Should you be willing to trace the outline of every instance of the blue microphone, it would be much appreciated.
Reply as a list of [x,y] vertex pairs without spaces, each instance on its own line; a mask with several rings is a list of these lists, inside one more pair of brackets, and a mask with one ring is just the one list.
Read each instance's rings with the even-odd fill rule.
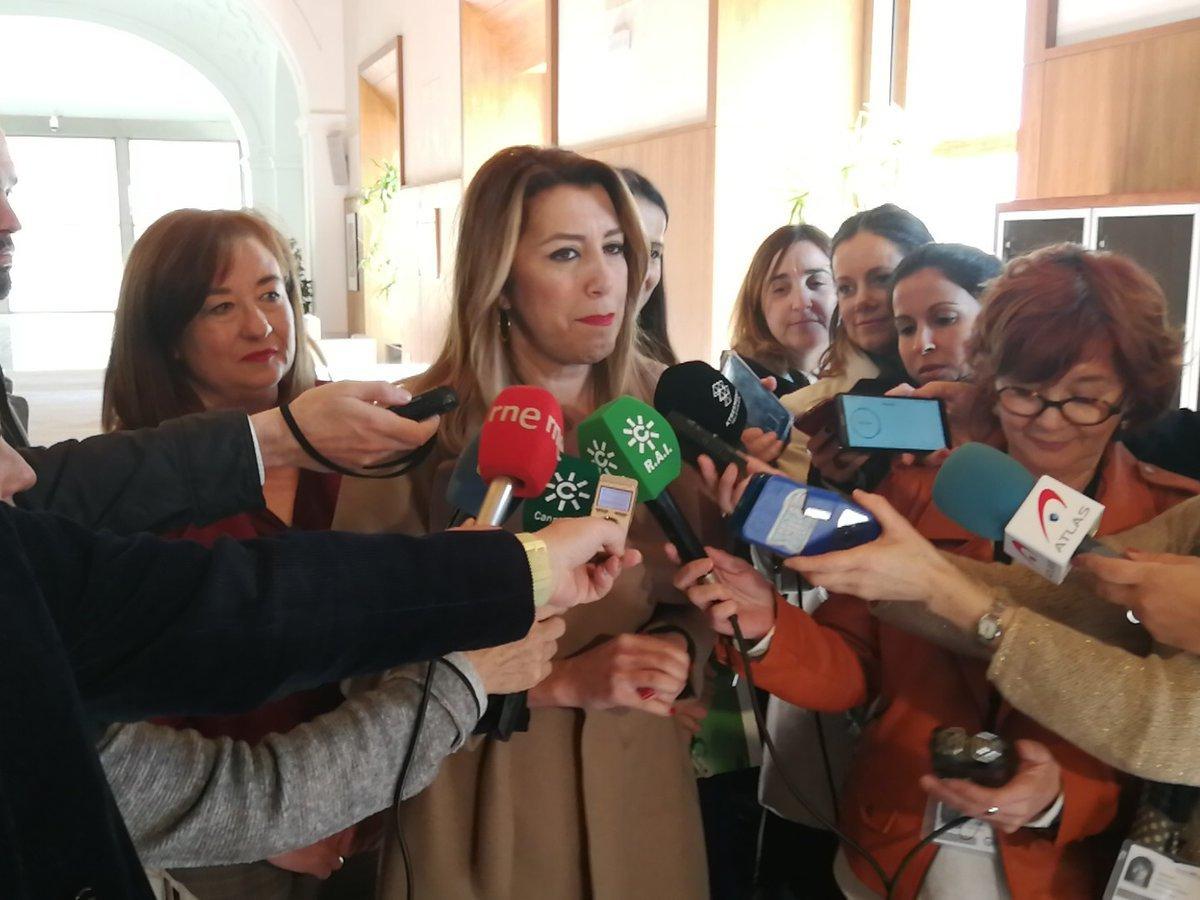
[[932,494],[933,501],[940,511],[969,532],[993,541],[1004,540],[1006,527],[1034,488],[1035,479],[1022,464],[996,448],[981,443],[967,443],[954,450],[943,463],[935,478]]
[[1122,556],[1093,538],[1104,511],[1103,505],[1047,475],[1036,478],[1011,456],[985,444],[969,443],[955,449],[944,462],[935,479],[931,498],[940,511],[966,530],[991,541],[1003,541],[1005,553],[1057,585],[1068,575],[1073,556],[1086,552],[1111,557]]
[[742,540],[781,556],[810,556],[854,547],[876,539],[882,533],[879,524],[865,509],[833,492],[801,484],[781,476],[759,473],[752,478],[731,517],[731,525]]

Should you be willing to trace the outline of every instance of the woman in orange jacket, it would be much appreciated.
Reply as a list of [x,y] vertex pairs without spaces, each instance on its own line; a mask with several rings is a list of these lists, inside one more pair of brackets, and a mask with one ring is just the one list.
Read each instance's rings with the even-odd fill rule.
[[[1099,838],[1115,824],[1122,785],[1117,772],[1008,706],[987,682],[985,661],[955,653],[872,618],[866,602],[848,595],[833,595],[813,617],[782,602],[749,566],[715,550],[709,558],[683,566],[676,579],[721,634],[730,634],[729,616],[737,614],[746,638],[760,641],[752,653],[756,683],[792,703],[822,710],[844,710],[875,700],[887,706],[866,728],[841,807],[841,828],[872,855],[890,879],[925,832],[927,806],[938,801],[994,826],[992,855],[963,849],[949,841],[924,847],[907,866],[894,890],[893,897],[1095,897],[1113,860]],[[1129,260],[1062,245],[1012,263],[987,294],[976,326],[971,361],[975,381],[999,425],[998,442],[1035,474],[1048,474],[1105,504],[1102,534],[1124,530],[1200,491],[1200,483],[1140,466],[1117,439],[1118,429],[1147,423],[1168,407],[1177,384],[1181,345],[1166,323],[1165,299],[1151,277]],[[1020,760],[1014,779],[997,790],[932,777],[928,746],[933,729],[951,725],[994,732],[1015,743]],[[997,556],[993,545],[956,527],[930,504],[933,470],[898,466],[879,490],[936,547],[989,562]],[[839,884],[850,898],[875,896],[887,890],[866,858],[844,847],[836,865]],[[698,583],[715,566],[721,582]],[[1002,610],[989,610],[982,618],[997,620]],[[991,629],[979,628],[982,643]]]

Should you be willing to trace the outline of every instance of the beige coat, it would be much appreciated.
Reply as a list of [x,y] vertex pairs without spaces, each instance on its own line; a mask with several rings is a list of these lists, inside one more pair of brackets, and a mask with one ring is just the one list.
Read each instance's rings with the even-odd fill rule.
[[[632,711],[589,711],[554,708],[532,710],[530,728],[507,742],[484,740],[448,759],[435,783],[400,809],[405,839],[412,855],[418,896],[429,898],[533,898],[622,900],[708,897],[707,875],[700,815],[687,735],[674,721]],[[669,619],[686,627],[706,659],[711,642],[703,623],[669,582],[674,569],[665,558],[661,530],[641,507],[631,530],[632,541],[646,556],[645,565],[622,575],[612,593],[600,602],[571,611],[558,656],[573,655],[610,635],[637,631],[652,621]],[[453,462],[442,459],[396,481],[345,481],[333,527],[355,531],[419,533],[444,526],[449,513],[443,497]],[[385,846],[379,896],[403,898],[405,878],[394,833]],[[687,472],[671,491],[686,516],[695,524],[700,511],[698,482]]]
[[[783,404],[794,417],[799,417],[822,402],[848,390],[860,380],[879,377],[879,368],[865,354],[857,353],[849,356],[845,373],[820,379],[781,398]],[[812,436],[794,430],[789,442],[774,465],[790,478],[801,483],[807,482],[811,461],[811,455],[808,449],[808,441]]]

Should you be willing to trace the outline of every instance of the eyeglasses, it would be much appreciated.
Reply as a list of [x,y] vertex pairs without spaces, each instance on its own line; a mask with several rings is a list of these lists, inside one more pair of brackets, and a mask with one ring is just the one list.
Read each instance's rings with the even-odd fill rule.
[[1055,401],[1048,400],[1038,393],[1021,387],[1007,386],[998,391],[999,402],[1002,408],[1013,415],[1029,418],[1035,418],[1048,408],[1056,408],[1067,421],[1073,424],[1087,426],[1100,424],[1121,412],[1121,407],[1100,399],[1080,397],[1071,397]]

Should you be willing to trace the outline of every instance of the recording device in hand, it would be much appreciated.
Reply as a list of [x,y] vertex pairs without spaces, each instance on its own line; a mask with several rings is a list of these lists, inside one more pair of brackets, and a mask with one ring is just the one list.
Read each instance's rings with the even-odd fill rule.
[[937,509],[967,530],[991,541],[1003,541],[1004,550],[1010,557],[1058,585],[1066,578],[1073,557],[1083,552],[1115,557],[1120,555],[1093,538],[1105,509],[1100,503],[1046,475],[1036,479],[1019,462],[999,450],[983,444],[969,443],[954,450],[942,465],[935,480],[932,495]]
[[949,428],[942,400],[907,397],[878,397],[843,393],[834,398],[838,438],[844,448],[851,450],[925,453],[945,449],[948,445]]
[[595,499],[591,508],[591,516],[602,518],[620,525],[627,536],[638,497],[638,483],[633,479],[604,472],[599,478]]
[[402,417],[416,421],[423,421],[436,415],[440,415],[450,412],[458,406],[458,397],[455,391],[450,387],[442,386],[420,394],[412,398],[408,404],[389,407],[390,411]]
[[836,493],[804,485],[778,475],[758,474],[752,477],[731,517],[731,527],[742,540],[781,556],[814,555],[854,547],[876,539],[882,533],[878,522],[866,510]]
[[935,728],[930,739],[930,750],[934,774],[940,778],[968,780],[987,788],[998,788],[1009,782],[1017,770],[1018,759],[1013,747],[1005,740],[989,732],[982,732],[972,735],[960,727]]
[[503,521],[503,513],[513,497],[531,499],[542,493],[554,473],[562,447],[563,417],[559,404],[550,392],[536,387],[519,385],[509,387],[500,392],[488,413],[480,433],[479,452],[479,474],[488,487],[478,515],[479,524],[497,526]]
[[563,454],[545,490],[536,497],[524,502],[523,523],[526,531],[535,532],[559,518],[588,517],[597,494],[597,484],[600,479],[599,469],[589,461]]
[[732,350],[726,350],[721,357],[721,373],[741,395],[746,411],[745,426],[757,428],[775,434],[780,440],[787,441],[793,426],[793,417],[780,401],[776,395],[763,386],[760,379],[739,354]]
[[[746,409],[739,392],[726,377],[705,362],[689,361],[669,367],[661,375],[655,391],[654,406],[664,417],[674,412],[680,414],[727,443],[735,446],[739,445],[742,433],[746,426]],[[688,436],[680,434],[678,438],[684,458],[693,464],[699,454],[706,451]]]

